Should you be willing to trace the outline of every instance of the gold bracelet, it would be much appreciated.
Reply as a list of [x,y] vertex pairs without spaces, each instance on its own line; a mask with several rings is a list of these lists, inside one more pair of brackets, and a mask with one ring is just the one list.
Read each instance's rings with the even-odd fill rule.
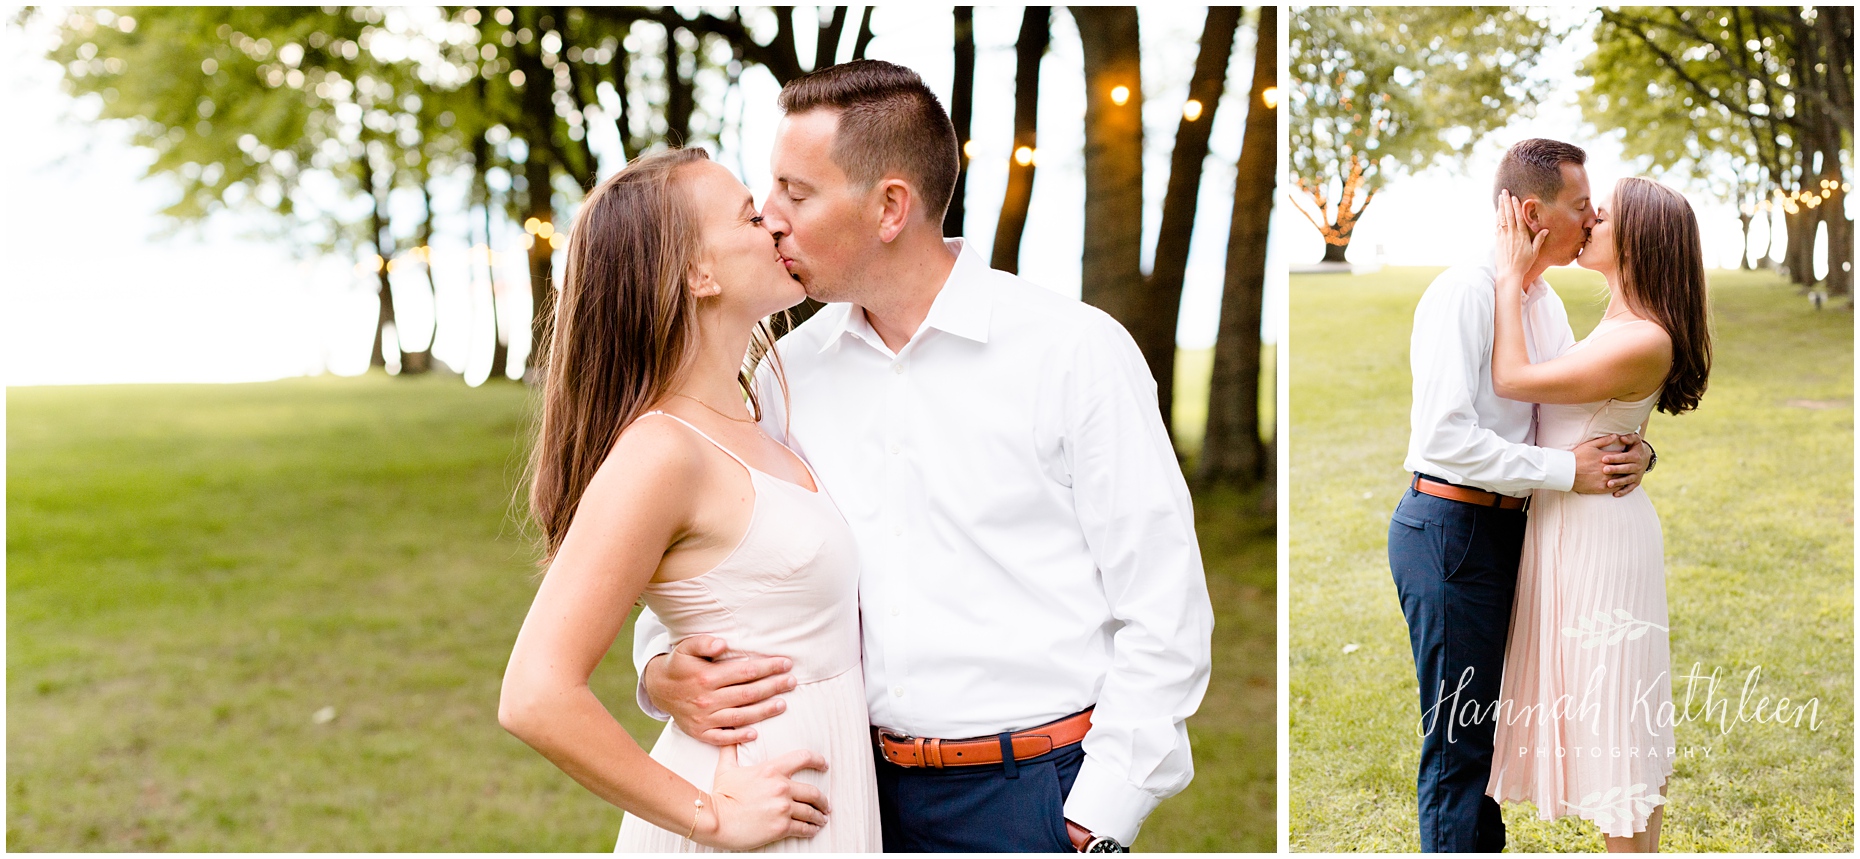
[[698,798],[694,799],[694,813],[692,825],[686,837],[688,841],[694,840],[695,831],[699,821],[707,796],[704,792],[700,790],[700,794]]

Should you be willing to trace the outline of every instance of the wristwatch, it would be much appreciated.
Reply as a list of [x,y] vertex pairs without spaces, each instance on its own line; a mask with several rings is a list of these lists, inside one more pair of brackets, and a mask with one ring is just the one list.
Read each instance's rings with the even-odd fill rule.
[[1650,473],[1657,464],[1657,450],[1648,442],[1642,439],[1641,444],[1648,446],[1650,457],[1645,473]]
[[1095,835],[1067,819],[1066,824],[1067,832],[1074,850],[1083,853],[1127,853],[1130,849],[1111,838]]

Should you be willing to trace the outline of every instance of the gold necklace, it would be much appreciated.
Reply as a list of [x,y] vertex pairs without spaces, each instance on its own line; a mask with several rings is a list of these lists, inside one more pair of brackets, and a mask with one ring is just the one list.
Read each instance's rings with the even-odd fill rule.
[[752,418],[736,418],[722,412],[699,399],[684,394],[674,393],[673,396],[684,398],[695,402],[723,418],[731,421],[755,425],[758,423]]

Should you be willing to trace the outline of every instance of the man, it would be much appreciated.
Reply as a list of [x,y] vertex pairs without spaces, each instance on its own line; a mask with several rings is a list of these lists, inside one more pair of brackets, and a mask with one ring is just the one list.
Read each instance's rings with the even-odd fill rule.
[[[1496,397],[1491,380],[1496,268],[1490,252],[1482,263],[1452,267],[1433,280],[1417,306],[1411,344],[1413,399],[1410,440],[1404,467],[1414,476],[1391,518],[1388,547],[1391,569],[1409,628],[1419,686],[1423,740],[1417,784],[1421,847],[1426,852],[1498,852],[1505,846],[1504,827],[1497,803],[1484,795],[1491,767],[1497,701],[1530,492],[1535,489],[1622,494],[1632,491],[1651,462],[1651,449],[1635,436],[1604,436],[1570,451],[1533,447],[1535,406]],[[1541,275],[1550,266],[1574,263],[1596,222],[1581,149],[1562,142],[1532,138],[1512,146],[1501,161],[1492,195],[1504,189],[1524,202],[1525,219],[1533,231],[1548,230],[1524,302],[1527,348],[1533,363],[1556,356],[1574,344],[1564,307]],[[1630,449],[1610,455],[1602,449],[1619,440]]]
[[[1196,710],[1208,681],[1212,619],[1187,493],[1143,358],[1128,334],[1105,313],[989,268],[975,250],[940,233],[959,167],[956,136],[945,112],[915,73],[890,63],[859,61],[819,71],[785,86],[764,217],[793,276],[828,306],[783,339],[777,351],[791,398],[786,405],[769,361],[759,371],[764,430],[806,456],[849,523],[860,546],[864,667],[887,851],[986,851],[1127,850],[1149,812],[1193,777],[1185,720]],[[753,737],[753,723],[773,714],[787,681],[777,657],[712,663],[728,642],[699,637],[670,652],[655,619],[645,617],[636,644],[643,707],[707,742],[725,744]]]

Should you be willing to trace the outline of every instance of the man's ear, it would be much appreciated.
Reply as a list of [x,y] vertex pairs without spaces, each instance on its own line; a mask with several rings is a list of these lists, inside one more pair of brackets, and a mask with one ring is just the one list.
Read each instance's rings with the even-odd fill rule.
[[1533,234],[1542,229],[1541,216],[1541,201],[1534,197],[1527,197],[1522,202],[1525,225],[1529,227]]
[[877,189],[880,203],[879,222],[879,237],[882,242],[890,243],[900,235],[908,222],[918,202],[910,185],[901,179],[889,178],[879,181]]

